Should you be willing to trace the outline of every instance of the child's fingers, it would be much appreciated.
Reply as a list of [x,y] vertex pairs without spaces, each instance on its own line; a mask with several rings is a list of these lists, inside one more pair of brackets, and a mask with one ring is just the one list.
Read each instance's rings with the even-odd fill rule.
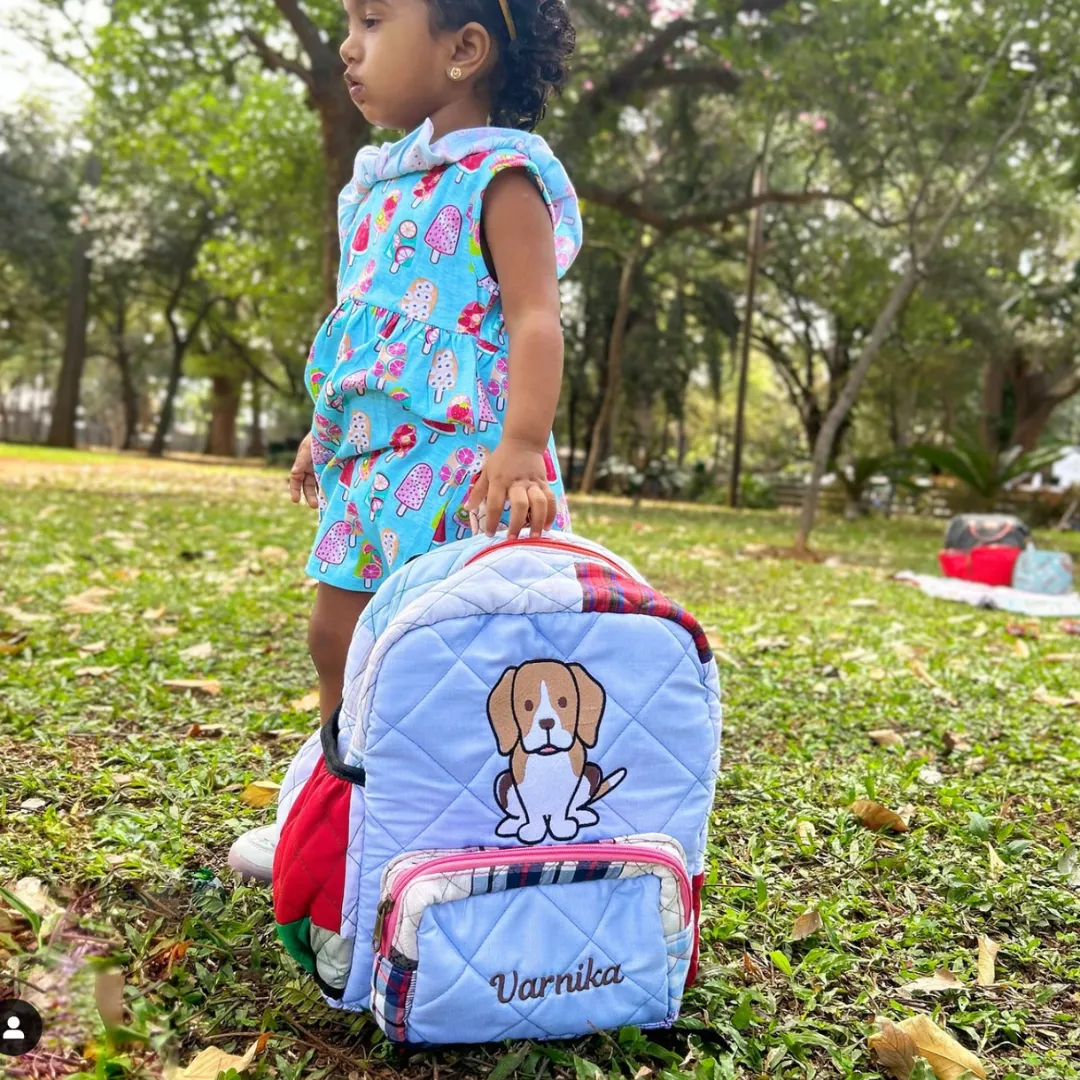
[[[303,489],[304,495],[309,506],[313,509],[318,509],[318,483],[314,474],[309,472],[304,475],[303,480]],[[293,500],[298,503],[298,498]]]
[[[489,483],[486,500],[487,506],[487,515],[484,527],[485,534],[491,539],[495,536],[499,526],[508,496],[507,489],[499,483]],[[511,532],[512,536],[517,535]]]
[[528,489],[530,534],[534,538],[539,538],[544,530],[550,525],[548,518],[548,500],[549,494],[541,485],[535,484]]
[[299,504],[303,490],[303,473],[295,466],[290,472],[289,485],[291,501],[295,504]]
[[486,473],[482,471],[470,489],[469,497],[466,503],[466,509],[471,512],[478,512],[481,504],[486,497],[488,490],[488,479]]
[[522,484],[514,484],[509,491],[510,511],[509,532],[510,538],[517,538],[525,527],[531,505],[529,492]]

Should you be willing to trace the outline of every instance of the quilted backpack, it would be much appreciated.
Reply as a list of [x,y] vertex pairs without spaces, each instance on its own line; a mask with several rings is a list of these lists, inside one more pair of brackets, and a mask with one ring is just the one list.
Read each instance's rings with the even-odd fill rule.
[[537,540],[476,537],[441,547],[404,565],[384,583],[354,629],[341,705],[330,722],[308,740],[290,766],[279,794],[280,837],[273,871],[274,911],[281,939],[333,1007],[369,1010],[390,1041],[427,1044],[572,1037],[625,1025],[668,1026],[677,1018],[684,988],[694,977],[708,826],[720,756],[721,712],[716,668],[706,637],[692,617],[647,584],[634,568],[595,543],[563,533]]

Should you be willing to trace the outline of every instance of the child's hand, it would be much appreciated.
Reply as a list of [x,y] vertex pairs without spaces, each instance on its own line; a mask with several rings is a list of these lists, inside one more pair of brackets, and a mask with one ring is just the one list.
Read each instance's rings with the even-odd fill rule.
[[314,509],[318,509],[318,484],[314,473],[311,446],[312,434],[308,433],[299,446],[294,464],[290,472],[290,495],[294,504],[299,504],[303,495],[309,506]]
[[509,535],[516,538],[525,527],[528,519],[531,536],[538,537],[553,524],[556,514],[556,501],[546,477],[544,448],[506,437],[487,458],[467,503],[467,509],[475,513],[486,499],[488,507],[484,530],[489,537],[494,537],[506,502],[510,503]]

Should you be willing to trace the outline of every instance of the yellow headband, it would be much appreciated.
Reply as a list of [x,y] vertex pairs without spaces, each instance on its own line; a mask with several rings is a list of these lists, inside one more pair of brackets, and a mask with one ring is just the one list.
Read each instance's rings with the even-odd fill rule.
[[498,0],[501,7],[511,40],[516,40],[517,35],[516,26],[510,9],[509,0]]

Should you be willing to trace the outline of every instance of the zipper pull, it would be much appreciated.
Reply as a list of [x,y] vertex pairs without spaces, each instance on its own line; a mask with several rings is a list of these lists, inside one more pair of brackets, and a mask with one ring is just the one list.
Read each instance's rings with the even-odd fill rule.
[[377,908],[376,917],[373,933],[372,942],[373,951],[378,952],[381,945],[382,933],[386,919],[393,907],[394,902],[392,897],[388,896],[381,900]]

